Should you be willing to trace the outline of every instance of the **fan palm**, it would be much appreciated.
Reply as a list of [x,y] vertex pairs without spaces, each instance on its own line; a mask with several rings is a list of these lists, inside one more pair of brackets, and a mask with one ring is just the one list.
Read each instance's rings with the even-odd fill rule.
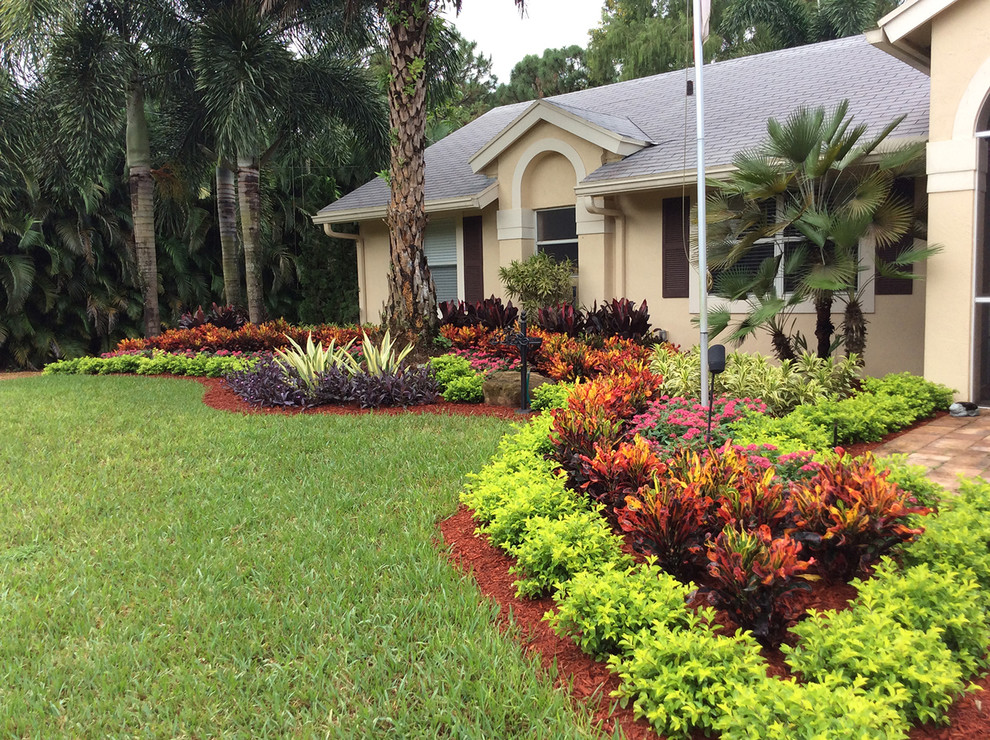
[[[757,329],[769,330],[780,358],[794,354],[793,336],[787,336],[788,318],[800,303],[810,300],[814,304],[816,349],[818,357],[828,357],[833,348],[835,328],[830,318],[836,294],[856,294],[862,263],[862,250],[896,244],[913,226],[913,208],[893,191],[896,177],[912,174],[924,150],[923,145],[883,146],[901,119],[896,119],[872,138],[866,138],[867,126],[854,124],[845,101],[829,114],[823,109],[799,109],[782,122],[772,119],[768,123],[768,138],[759,148],[738,154],[734,160],[735,170],[726,181],[716,184],[709,201],[710,265],[717,270],[716,293],[732,300],[749,299],[751,308],[729,337],[740,341]],[[894,264],[880,266],[901,277],[898,267],[930,256],[936,249],[930,248],[903,253]],[[725,329],[730,321],[729,309],[719,309],[710,315],[714,335]],[[753,270],[753,262],[769,251],[773,252]]]

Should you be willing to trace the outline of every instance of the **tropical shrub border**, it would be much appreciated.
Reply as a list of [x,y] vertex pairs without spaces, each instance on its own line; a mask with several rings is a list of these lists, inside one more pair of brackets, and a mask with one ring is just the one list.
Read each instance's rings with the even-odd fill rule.
[[[792,630],[801,637],[795,648],[784,647],[787,663],[805,682],[768,677],[759,646],[750,633],[718,634],[711,608],[689,609],[684,602],[695,584],[678,582],[650,560],[632,564],[602,520],[596,531],[587,516],[600,507],[574,488],[547,457],[551,421],[545,414],[503,441],[492,463],[471,479],[461,501],[473,510],[481,532],[504,531],[505,520],[514,534],[498,542],[511,553],[520,552],[519,538],[528,557],[517,565],[519,595],[552,591],[558,609],[545,615],[559,633],[573,637],[583,651],[608,662],[621,681],[616,696],[669,737],[687,737],[693,729],[720,732],[723,738],[906,738],[912,722],[942,721],[952,700],[967,689],[966,677],[986,667],[985,648],[990,639],[987,608],[990,591],[990,483],[966,483],[959,498],[947,502],[940,513],[926,516],[927,529],[918,542],[903,549],[903,566],[885,557],[869,581],[855,581],[860,593],[849,611],[815,613]],[[597,545],[576,551],[559,546],[573,535],[590,536]],[[911,480],[911,472],[899,466],[901,480]]]

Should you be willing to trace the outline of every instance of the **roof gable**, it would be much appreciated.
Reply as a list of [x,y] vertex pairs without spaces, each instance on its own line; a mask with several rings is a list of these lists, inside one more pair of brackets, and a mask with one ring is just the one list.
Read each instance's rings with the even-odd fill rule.
[[644,132],[627,117],[589,110],[566,104],[541,99],[533,103],[520,115],[470,157],[469,164],[475,173],[480,172],[525,135],[540,122],[546,122],[596,145],[607,151],[623,157],[641,150],[652,143]]

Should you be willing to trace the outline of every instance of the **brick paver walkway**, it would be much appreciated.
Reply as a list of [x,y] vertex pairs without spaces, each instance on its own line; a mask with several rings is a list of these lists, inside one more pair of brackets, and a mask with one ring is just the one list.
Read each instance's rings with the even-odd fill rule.
[[952,490],[958,489],[958,476],[990,478],[990,410],[981,408],[981,415],[976,417],[954,418],[949,416],[943,417],[888,442],[875,450],[876,454],[906,454],[909,463],[927,467],[932,480]]

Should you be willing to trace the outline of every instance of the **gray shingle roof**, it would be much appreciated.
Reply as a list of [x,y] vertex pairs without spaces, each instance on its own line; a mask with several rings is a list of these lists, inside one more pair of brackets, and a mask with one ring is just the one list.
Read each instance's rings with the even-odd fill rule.
[[[768,117],[784,118],[799,106],[833,106],[846,97],[850,100],[850,112],[875,132],[901,114],[907,114],[894,136],[928,136],[929,77],[870,45],[862,35],[711,64],[705,67],[706,167],[730,164],[735,152],[758,145],[765,137]],[[682,70],[547,98],[550,102],[601,127],[631,137],[655,141],[655,145],[593,171],[583,182],[590,183],[676,172],[692,168],[695,162],[695,98],[685,96],[686,82],[694,77],[693,70]],[[472,172],[467,160],[533,104],[521,103],[494,109],[430,147],[426,153],[426,201],[479,194],[495,180]],[[389,188],[378,178],[320,210],[324,214],[385,205]]]

